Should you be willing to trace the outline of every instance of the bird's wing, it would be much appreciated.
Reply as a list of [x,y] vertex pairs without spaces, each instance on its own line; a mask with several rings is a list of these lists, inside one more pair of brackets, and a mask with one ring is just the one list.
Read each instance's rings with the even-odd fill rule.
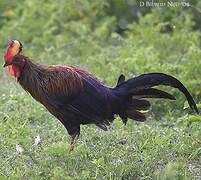
[[87,117],[81,121],[83,121],[83,123],[91,123],[88,121],[93,121],[97,123],[102,121],[106,118],[107,118],[108,109],[107,106],[109,105],[108,98],[108,92],[107,88],[101,85],[96,86],[88,80],[83,80],[83,89],[78,96],[75,97],[69,105],[68,103],[68,107],[72,107],[78,111],[79,111],[80,115]]
[[65,112],[71,112],[75,114],[80,117],[80,124],[93,123],[98,123],[105,120],[109,111],[109,101],[110,90],[96,79],[92,75],[86,74],[82,71],[81,72],[74,70],[69,72],[62,70],[64,72],[60,72],[49,80],[49,84],[48,91],[48,100],[51,104],[57,108],[61,109]]

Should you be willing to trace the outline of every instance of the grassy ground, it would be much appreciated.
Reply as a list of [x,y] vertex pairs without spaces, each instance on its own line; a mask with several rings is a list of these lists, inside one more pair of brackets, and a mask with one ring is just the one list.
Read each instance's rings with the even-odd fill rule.
[[[158,122],[150,118],[146,123],[138,123],[130,121],[126,128],[118,118],[108,132],[104,132],[93,126],[88,126],[82,127],[80,137],[73,152],[69,153],[68,140],[65,129],[40,105],[34,102],[26,93],[8,91],[1,95],[0,105],[1,116],[0,120],[1,124],[0,129],[1,136],[0,143],[1,143],[0,156],[1,161],[0,166],[1,177],[23,178],[40,179],[45,179],[49,178],[56,179],[122,179],[153,179],[164,179],[168,178],[173,179],[184,179],[188,177],[192,179],[199,179],[201,175],[200,172],[200,156],[201,150],[200,146],[201,128],[197,119],[187,116],[175,119],[171,114],[162,121]],[[17,145],[23,148],[22,153],[16,150]],[[40,143],[36,144],[37,135],[40,137]]]
[[[177,101],[170,101],[152,100],[152,107],[147,114],[148,120],[144,123],[129,121],[127,126],[124,126],[118,117],[114,123],[108,131],[104,132],[92,125],[81,127],[81,134],[74,151],[69,154],[68,137],[63,126],[40,105],[36,102],[26,93],[22,89],[15,80],[8,76],[4,68],[0,67],[0,179],[129,179],[201,179],[201,118],[190,111],[183,95],[169,87],[165,89],[177,97]],[[24,44],[25,54],[32,57],[36,61],[48,64],[73,64],[88,70],[96,75],[105,83],[111,86],[115,85],[117,78],[121,72],[128,78],[146,72],[164,72],[175,76],[184,83],[192,94],[200,109],[201,106],[201,92],[200,88],[201,60],[200,39],[201,35],[200,26],[197,22],[198,15],[193,11],[184,8],[166,9],[165,14],[163,9],[158,8],[152,10],[138,9],[140,14],[133,22],[127,13],[128,22],[127,28],[119,30],[123,15],[119,12],[128,12],[132,6],[126,7],[123,0],[118,3],[114,1],[61,1],[57,4],[52,0],[36,2],[32,0],[19,1],[20,3],[0,1],[1,14],[0,19],[1,57],[6,47],[6,39],[12,38],[21,40]],[[201,3],[197,1],[196,8],[201,8]]]

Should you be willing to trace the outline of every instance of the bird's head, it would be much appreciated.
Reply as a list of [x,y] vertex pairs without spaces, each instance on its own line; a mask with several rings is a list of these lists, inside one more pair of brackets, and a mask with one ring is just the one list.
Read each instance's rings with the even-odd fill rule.
[[15,56],[19,54],[20,54],[20,53],[22,50],[23,46],[21,42],[17,40],[9,40],[8,42],[7,49],[4,55],[4,60],[5,62],[4,67],[5,67],[12,64],[13,58]]
[[8,65],[8,70],[9,74],[17,78],[18,77],[20,76],[20,68],[19,70],[20,65],[24,62],[21,62],[20,58],[14,58],[21,53],[23,46],[21,42],[17,40],[9,40],[8,43],[6,51],[4,55],[4,63],[5,61],[4,67],[7,67]]

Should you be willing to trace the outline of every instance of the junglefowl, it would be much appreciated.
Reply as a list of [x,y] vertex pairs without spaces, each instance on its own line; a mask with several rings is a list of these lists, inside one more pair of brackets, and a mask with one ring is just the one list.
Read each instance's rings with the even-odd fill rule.
[[8,73],[16,78],[18,83],[36,100],[45,106],[48,111],[52,114],[63,124],[70,136],[70,149],[72,150],[76,141],[76,140],[80,133],[80,125],[89,124],[94,124],[104,130],[112,123],[117,115],[121,118],[124,124],[126,124],[128,119],[139,121],[145,121],[146,119],[145,115],[140,111],[149,109],[150,105],[149,101],[145,98],[161,98],[175,100],[174,96],[164,91],[152,87],[162,85],[174,87],[179,89],[186,97],[191,109],[198,113],[197,107],[191,95],[184,85],[177,79],[169,75],[162,73],[153,73],[145,74],[126,80],[124,75],[120,75],[116,87],[110,88],[102,83],[92,75],[86,71],[73,66],[57,65],[49,65],[51,66],[37,64],[28,57],[24,56],[21,51],[23,47],[21,42],[16,40],[9,40],[7,48],[4,57],[5,62],[4,67],[8,67]]

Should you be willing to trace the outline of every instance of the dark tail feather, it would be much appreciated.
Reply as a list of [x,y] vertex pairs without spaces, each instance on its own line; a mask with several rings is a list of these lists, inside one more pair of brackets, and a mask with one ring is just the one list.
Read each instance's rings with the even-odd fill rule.
[[117,84],[117,86],[121,84],[125,81],[125,76],[122,74],[121,74],[118,79]]
[[139,99],[131,98],[124,113],[120,114],[119,115],[125,125],[126,125],[126,124],[128,120],[128,118],[138,121],[145,121],[146,119],[145,115],[139,112],[141,110],[148,110],[150,108],[150,104],[149,101],[143,99]]
[[[133,96],[140,98],[161,98],[173,100],[176,100],[176,98],[172,95],[168,93],[161,90],[156,89],[152,88],[148,88],[150,89],[146,89],[140,90],[140,91],[133,94]],[[122,74],[121,74],[118,79],[116,87],[117,86],[118,86],[124,82],[125,82],[125,76]]]
[[140,90],[147,89],[159,85],[164,85],[174,87],[179,89],[186,97],[190,107],[191,107],[191,109],[195,110],[195,112],[199,114],[198,108],[197,107],[191,95],[184,85],[178,80],[172,76],[161,73],[150,73],[148,74],[144,74],[126,81],[120,84],[116,87],[113,90],[116,95],[123,96],[125,95],[126,96],[130,94],[133,94],[140,91]]
[[134,96],[132,97],[143,98],[161,98],[173,100],[176,100],[176,98],[172,95],[164,91],[152,88],[148,88],[150,89],[146,89],[138,90],[140,91],[132,94]]
[[151,105],[150,105],[149,101],[142,99],[138,99],[132,98],[128,104],[128,110],[134,110],[132,109],[139,110],[148,110],[149,109]]
[[138,121],[142,121],[140,122],[146,121],[146,118],[144,114],[140,112],[133,109],[131,110],[126,110],[126,116],[131,119]]

